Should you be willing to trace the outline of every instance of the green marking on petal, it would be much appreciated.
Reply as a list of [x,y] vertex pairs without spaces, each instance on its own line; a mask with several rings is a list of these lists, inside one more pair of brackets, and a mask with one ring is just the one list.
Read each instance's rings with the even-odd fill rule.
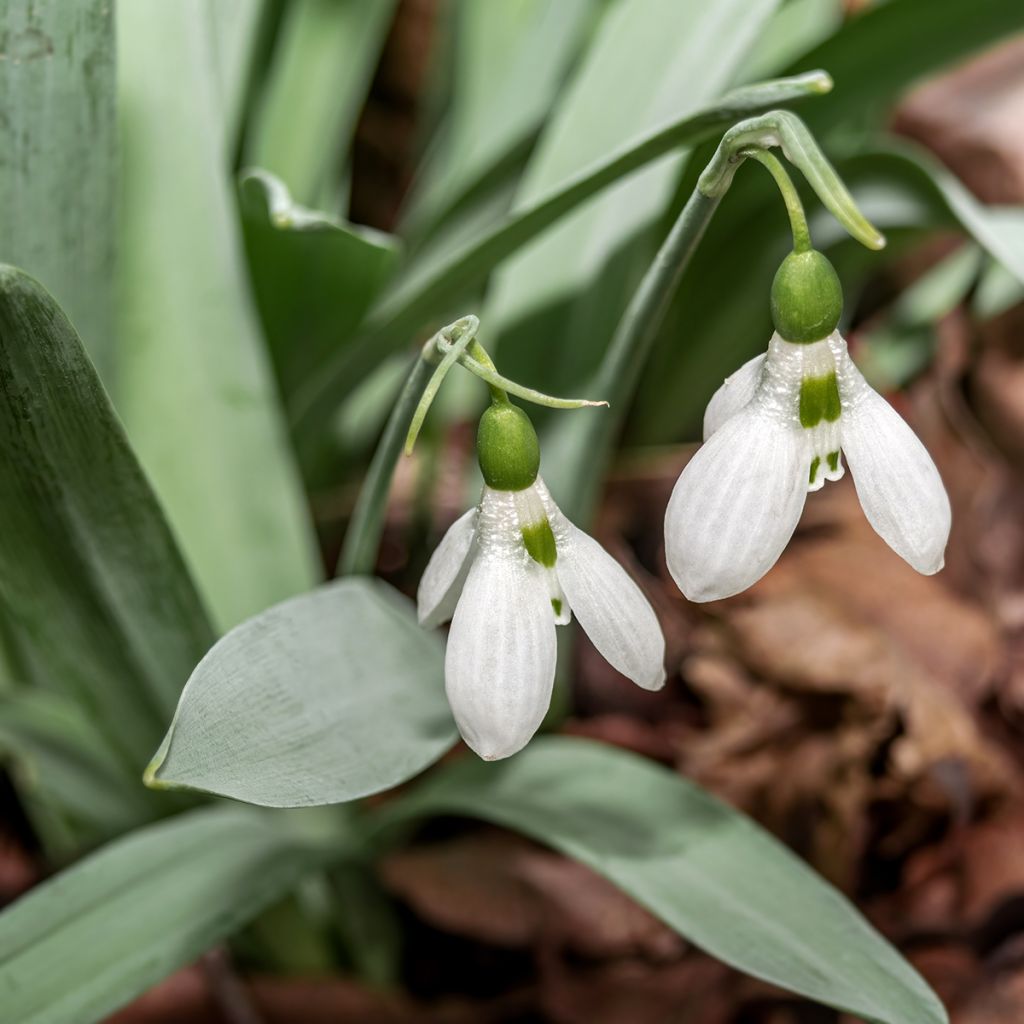
[[803,427],[809,429],[814,427],[824,419],[833,422],[841,416],[841,406],[836,375],[832,372],[826,375],[818,377],[807,377],[802,380],[799,395],[799,410],[800,422]]
[[839,451],[835,451],[828,453],[827,458],[828,467],[831,472],[838,472],[840,453]]
[[814,484],[817,473],[820,467],[821,461],[820,456],[815,456],[810,464],[809,483]]
[[825,405],[824,416],[827,421],[834,422],[840,418],[841,414],[841,403],[836,375],[833,371],[826,379],[828,383],[825,399]]
[[555,566],[557,559],[557,553],[555,539],[548,520],[545,518],[539,522],[521,527],[521,532],[527,552],[534,561],[547,568],[551,568]]
[[551,604],[556,617],[561,616],[563,604],[562,600],[557,598],[551,598]]

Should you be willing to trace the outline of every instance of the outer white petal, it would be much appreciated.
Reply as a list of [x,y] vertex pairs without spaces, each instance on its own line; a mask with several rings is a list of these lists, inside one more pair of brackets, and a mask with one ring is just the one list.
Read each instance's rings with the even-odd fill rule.
[[761,401],[761,395],[718,429],[690,461],[677,482],[667,508],[665,522],[667,565],[678,586],[691,601],[708,601],[732,596],[752,585],[774,565],[796,528],[805,501],[809,458],[802,430]]
[[437,626],[451,618],[466,580],[472,560],[476,530],[477,508],[472,508],[452,524],[431,557],[420,581],[417,594],[417,606],[419,622],[430,629]]
[[706,408],[703,424],[703,436],[706,441],[729,419],[741,411],[752,399],[759,384],[766,355],[762,353],[748,361],[734,373],[728,377],[715,393]]
[[617,670],[645,689],[658,690],[665,684],[665,641],[655,613],[640,589],[623,568],[598,542],[559,514],[556,573],[571,609],[601,655]]
[[546,587],[539,570],[535,571],[519,554],[483,551],[473,563],[450,628],[445,667],[447,696],[461,734],[469,746],[486,761],[508,757],[522,748],[538,729],[549,707],[556,663],[555,625]]
[[944,566],[944,553],[951,526],[951,510],[947,494],[935,465],[924,446],[911,429],[887,401],[870,387],[847,355],[840,363],[839,383],[842,405],[841,440],[861,504],[871,525],[891,548],[919,572],[930,576]]

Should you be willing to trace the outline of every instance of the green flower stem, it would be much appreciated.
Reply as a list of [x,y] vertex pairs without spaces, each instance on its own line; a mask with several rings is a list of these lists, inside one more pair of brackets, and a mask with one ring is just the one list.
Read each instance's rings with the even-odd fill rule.
[[773,154],[763,149],[754,148],[742,151],[741,156],[754,159],[768,169],[776,183],[784,201],[790,221],[793,243],[793,251],[798,252],[806,252],[812,248],[808,226],[801,200],[792,180],[782,164]]
[[330,363],[321,367],[296,395],[289,414],[301,454],[317,442],[324,425],[342,400],[382,359],[414,337],[437,311],[483,280],[503,260],[597,192],[670,151],[709,138],[741,118],[792,101],[829,92],[833,82],[823,70],[793,77],[744,87],[724,96],[716,105],[666,125],[571,178],[563,187],[528,207],[513,212],[490,231],[437,264],[410,267],[397,286],[386,293],[371,312],[360,336]]
[[353,511],[336,570],[337,575],[373,574],[383,526],[384,515],[394,469],[401,455],[408,430],[434,367],[433,344],[429,343],[416,357],[399,397],[390,415],[369,467]]
[[618,325],[591,386],[602,393],[616,396],[615,406],[608,414],[554,424],[549,444],[545,444],[545,478],[557,488],[557,496],[568,517],[582,526],[588,521],[597,495],[602,465],[628,404],[625,399],[633,393],[678,283],[720,201],[720,197],[707,196],[697,188],[691,195],[633,296]]
[[368,574],[373,572],[382,531],[387,499],[395,467],[403,451],[411,452],[430,405],[450,369],[458,363],[487,383],[494,402],[508,405],[510,393],[534,403],[558,409],[574,409],[603,405],[607,402],[576,399],[561,399],[521,386],[497,373],[494,363],[475,337],[480,325],[477,317],[469,315],[442,329],[424,345],[412,366],[376,449],[354,509],[337,567],[337,575]]

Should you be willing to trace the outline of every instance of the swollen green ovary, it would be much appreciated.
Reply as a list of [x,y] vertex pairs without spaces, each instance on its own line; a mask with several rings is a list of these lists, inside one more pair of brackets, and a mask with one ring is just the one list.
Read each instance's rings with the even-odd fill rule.
[[808,478],[808,491],[819,490],[827,480],[839,480],[844,474],[840,451],[840,427],[842,410],[836,374],[835,360],[826,340],[807,346],[803,354],[803,369],[799,395],[799,422],[810,442],[810,456]]

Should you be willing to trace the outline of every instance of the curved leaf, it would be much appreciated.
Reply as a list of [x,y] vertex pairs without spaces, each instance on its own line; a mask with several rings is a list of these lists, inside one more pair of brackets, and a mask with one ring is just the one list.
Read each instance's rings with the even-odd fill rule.
[[45,283],[77,326],[102,377],[109,385],[113,368],[115,217],[119,157],[116,130],[114,20],[110,0],[84,0],[75,4],[39,3],[32,0],[9,0],[0,6],[0,249],[0,260],[20,266]]
[[315,548],[311,525],[248,289],[234,197],[226,164],[224,110],[206,4],[193,0],[139,0],[118,5],[120,124],[125,153],[122,193],[116,402],[140,459],[149,474],[217,624],[225,628],[281,599],[308,589],[316,580]]
[[337,844],[303,838],[282,817],[240,808],[219,807],[195,811],[137,831],[110,844],[31,891],[0,914],[0,997],[4,1019],[22,1024],[89,1024],[102,1018],[178,968],[185,965],[288,891],[305,873],[339,856]]
[[337,581],[273,607],[232,630],[203,659],[185,687],[173,723],[146,774],[149,785],[198,789],[265,806],[307,806],[352,800],[400,784],[433,762],[455,741],[455,730],[443,691],[443,650],[439,637],[418,627],[410,603],[382,582],[363,578]]
[[21,673],[28,679],[65,692],[90,719],[127,771],[136,777],[160,736],[186,677],[213,641],[212,631],[158,504],[71,324],[42,287],[18,269],[0,266],[0,503],[4,523],[0,535],[0,601],[21,649]]
[[467,757],[439,771],[381,813],[389,824],[428,814],[457,814],[477,817],[524,833],[592,867],[702,949],[740,970],[877,1024],[946,1024],[946,1013],[924,981],[843,897],[759,826],[676,774],[635,755],[589,741],[562,737],[535,740],[515,758],[494,765]]

